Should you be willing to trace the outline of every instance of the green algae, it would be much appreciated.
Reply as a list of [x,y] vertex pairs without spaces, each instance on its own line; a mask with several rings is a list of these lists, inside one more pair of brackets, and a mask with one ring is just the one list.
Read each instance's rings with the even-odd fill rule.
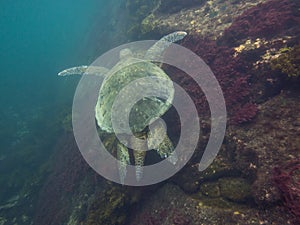
[[219,184],[221,195],[225,198],[232,201],[237,202],[243,202],[250,198],[251,194],[251,187],[249,183],[249,182],[242,178],[223,178],[219,179]]
[[154,14],[151,14],[148,16],[142,21],[141,26],[141,32],[144,34],[149,33],[154,30],[157,26],[159,21],[155,20],[155,18]]
[[300,71],[300,43],[299,43],[293,47],[285,47],[281,48],[278,52],[279,56],[278,57],[271,60],[270,65],[272,70],[278,70],[289,77],[299,77]]
[[201,183],[200,189],[203,194],[207,196],[212,198],[219,197],[220,197],[220,189],[217,182],[206,182],[202,184]]
[[145,32],[141,33],[146,33],[153,30],[153,26],[149,26],[151,25],[150,20],[147,19],[149,15],[151,16],[153,12],[157,9],[161,1],[157,0],[152,1],[142,0],[127,0],[126,3],[126,8],[128,12],[130,21],[130,25],[128,29],[127,30],[127,35],[128,35],[134,39],[138,36],[140,35],[140,31],[147,30],[149,31]]
[[86,225],[95,225],[93,224],[110,225],[112,224],[117,225],[124,224],[127,218],[128,214],[128,210],[131,205],[139,201],[141,192],[137,190],[133,191],[129,188],[121,186],[114,186],[103,193],[99,196],[91,207],[87,215],[87,218],[85,222]]

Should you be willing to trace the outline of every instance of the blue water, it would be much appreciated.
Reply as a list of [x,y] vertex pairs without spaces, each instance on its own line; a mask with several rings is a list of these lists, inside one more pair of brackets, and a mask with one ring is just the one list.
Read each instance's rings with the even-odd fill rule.
[[[0,7],[0,28],[1,32],[0,41],[1,77],[1,104],[3,100],[8,105],[20,102],[20,100],[25,98],[35,104],[36,101],[43,102],[49,95],[57,92],[55,85],[58,79],[55,75],[59,70],[69,65],[74,65],[85,62],[88,55],[91,50],[92,44],[87,42],[90,40],[91,30],[97,21],[97,18],[105,7],[105,1],[93,0],[88,1],[80,0],[71,1],[71,0],[58,1],[40,0],[20,0],[16,1],[7,1]],[[4,92],[6,96],[2,96]]]
[[51,154],[55,141],[62,132],[61,120],[69,113],[76,84],[79,78],[64,79],[56,75],[59,71],[71,66],[91,63],[95,57],[110,46],[105,45],[102,49],[99,40],[103,30],[107,29],[113,3],[103,0],[63,0],[59,1],[43,0],[22,0],[6,1],[2,0],[0,10],[0,103],[1,107],[0,114],[0,123],[1,127],[0,136],[0,207],[7,203],[9,199],[17,197],[20,193],[36,175],[42,171],[41,167]]

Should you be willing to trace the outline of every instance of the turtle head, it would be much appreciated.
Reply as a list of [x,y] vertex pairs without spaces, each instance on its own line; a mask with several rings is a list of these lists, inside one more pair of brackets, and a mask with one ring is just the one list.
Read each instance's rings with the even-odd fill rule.
[[121,50],[119,56],[121,61],[122,60],[126,59],[132,57],[133,57],[132,51],[130,49],[126,48]]

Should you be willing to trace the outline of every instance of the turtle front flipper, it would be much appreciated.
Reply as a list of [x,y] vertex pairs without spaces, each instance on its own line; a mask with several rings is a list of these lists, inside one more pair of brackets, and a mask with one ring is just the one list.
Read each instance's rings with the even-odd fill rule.
[[123,185],[127,172],[127,165],[131,164],[130,163],[130,158],[128,150],[123,144],[119,143],[117,145],[117,152],[118,164],[118,168],[120,179],[120,181]]
[[109,71],[108,69],[103,67],[93,66],[81,65],[83,66],[74,67],[66,69],[58,73],[58,76],[62,76],[77,75],[81,75],[86,74],[90,75],[105,76],[108,72]]
[[166,132],[163,122],[159,120],[158,120],[151,124],[151,128],[149,133],[148,134],[148,140],[147,138],[148,145],[148,149],[155,149],[160,156],[161,158],[165,158],[174,165],[175,165],[178,159],[175,151],[172,142],[167,135]]
[[156,42],[153,46],[148,49],[145,55],[145,59],[148,60],[152,61],[153,60],[157,60],[161,58],[165,49],[169,47],[171,44],[176,42],[184,38],[187,34],[186,32],[182,31],[176,31],[167,35],[166,35]]

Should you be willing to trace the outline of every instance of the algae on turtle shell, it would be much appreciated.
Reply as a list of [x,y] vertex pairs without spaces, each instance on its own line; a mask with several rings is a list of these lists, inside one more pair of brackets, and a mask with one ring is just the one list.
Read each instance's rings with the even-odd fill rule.
[[[126,167],[130,162],[130,156],[127,147],[132,148],[136,169],[136,178],[138,182],[141,179],[145,156],[148,149],[155,149],[161,157],[167,158],[171,163],[175,164],[177,160],[175,153],[172,154],[174,149],[173,145],[160,121],[154,123],[159,118],[171,107],[174,95],[174,88],[173,83],[167,74],[157,64],[150,62],[162,58],[163,51],[173,43],[182,39],[188,34],[183,31],[177,31],[163,37],[146,51],[144,58],[135,57],[131,50],[126,48],[120,51],[120,61],[110,70],[103,67],[91,66],[82,66],[70,68],[62,71],[57,75],[64,76],[75,74],[84,75],[82,74],[102,76],[105,77],[101,85],[95,110],[95,115],[97,124],[101,130],[117,136],[121,134],[123,139],[116,142],[116,148],[112,147],[117,153],[120,182],[123,183],[127,173]],[[137,93],[148,93],[149,96],[144,97],[133,104],[129,104],[132,99],[139,97]],[[123,120],[125,113],[129,114],[129,128]],[[149,86],[144,78],[150,79],[156,85],[149,88]],[[134,88],[136,90],[125,88],[136,81]],[[152,139],[156,137],[163,137],[158,144]],[[117,106],[117,110],[113,110],[117,98],[121,104]],[[152,134],[148,135],[149,125],[153,124]],[[117,132],[115,127],[112,123],[117,124]],[[114,121],[111,118],[115,112]],[[149,135],[150,142],[146,140]],[[153,90],[156,92],[153,97]],[[123,95],[119,94],[123,91]],[[160,95],[156,95],[159,91]]]

